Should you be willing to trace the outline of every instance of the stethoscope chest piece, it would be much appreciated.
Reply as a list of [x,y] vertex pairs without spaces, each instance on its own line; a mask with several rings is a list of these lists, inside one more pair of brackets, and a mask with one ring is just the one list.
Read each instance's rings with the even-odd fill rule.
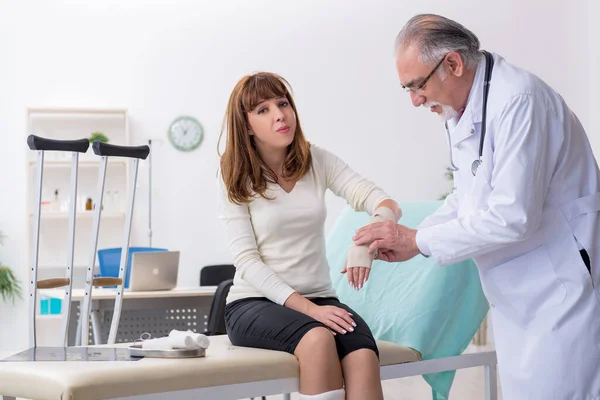
[[476,177],[477,170],[481,164],[483,162],[479,159],[475,159],[477,160],[474,160],[471,167],[471,171],[474,177],[475,175]]

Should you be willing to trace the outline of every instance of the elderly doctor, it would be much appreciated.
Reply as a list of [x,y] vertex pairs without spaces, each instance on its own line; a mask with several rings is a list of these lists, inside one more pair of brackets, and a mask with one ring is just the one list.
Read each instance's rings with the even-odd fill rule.
[[354,238],[355,244],[365,246],[382,261],[403,261],[420,254],[433,257],[441,266],[473,258],[478,267],[483,288],[490,305],[503,395],[507,399],[600,400],[600,174],[583,127],[559,94],[536,76],[511,64],[500,56],[480,51],[478,37],[457,22],[435,15],[419,15],[412,18],[398,35],[396,43],[396,65],[401,84],[408,92],[414,106],[423,106],[438,114],[445,121],[450,143],[456,188],[442,207],[414,230],[389,221],[371,224],[358,230]]

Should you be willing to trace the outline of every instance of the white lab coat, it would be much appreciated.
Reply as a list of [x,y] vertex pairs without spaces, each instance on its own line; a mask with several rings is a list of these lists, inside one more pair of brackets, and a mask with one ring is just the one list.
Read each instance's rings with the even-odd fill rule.
[[[488,101],[487,126],[482,162],[475,178],[471,172],[471,163],[477,158],[481,125],[482,93],[485,58],[480,63],[467,106],[460,120],[449,122],[454,160],[459,169],[454,175],[455,190],[440,209],[420,225],[416,242],[442,266],[472,257],[478,267],[484,291],[490,304],[503,398],[508,400],[533,399],[581,400],[600,399],[600,174],[583,128],[560,96],[538,78],[509,64],[501,56],[493,55],[495,60]],[[592,273],[588,272],[579,252],[584,247],[591,257]]]

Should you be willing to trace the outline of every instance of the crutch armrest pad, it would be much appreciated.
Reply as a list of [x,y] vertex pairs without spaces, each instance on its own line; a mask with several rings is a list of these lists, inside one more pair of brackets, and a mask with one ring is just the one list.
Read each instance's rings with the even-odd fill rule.
[[67,151],[83,153],[87,152],[90,143],[88,139],[66,140],[47,139],[32,134],[28,136],[27,141],[28,145],[31,150],[56,151]]
[[37,283],[37,288],[40,289],[52,289],[61,287],[68,286],[70,282],[69,278],[49,278],[51,279],[38,280]]
[[112,286],[119,285],[122,283],[122,279],[118,278],[110,277],[102,277],[98,278],[94,278],[92,282],[94,286],[104,287],[107,286]]
[[125,146],[108,144],[103,142],[95,141],[92,146],[93,150],[96,155],[103,156],[112,156],[132,158],[142,159],[146,159],[149,154],[150,150],[149,146],[145,145],[139,146]]

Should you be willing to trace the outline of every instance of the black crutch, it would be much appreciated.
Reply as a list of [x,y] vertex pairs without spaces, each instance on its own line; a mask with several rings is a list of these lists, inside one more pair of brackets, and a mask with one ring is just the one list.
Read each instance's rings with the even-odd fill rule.
[[[73,274],[76,210],[78,167],[79,153],[85,153],[89,147],[89,139],[69,140],[55,140],[43,138],[31,134],[27,140],[28,145],[31,150],[37,151],[37,168],[36,172],[37,202],[34,211],[34,237],[33,260],[30,270],[29,298],[30,322],[30,348],[36,348],[36,325],[37,289],[45,289],[67,287],[62,305],[62,346],[67,346]],[[65,277],[37,280],[38,271],[40,228],[40,217],[41,209],[44,155],[45,151],[55,151],[72,152],[71,177],[71,205],[69,215],[69,248]]]
[[[150,151],[148,145],[138,146],[118,146],[96,141],[92,146],[94,153],[102,158],[99,171],[97,203],[95,209],[92,245],[86,277],[86,284],[83,305],[80,311],[81,325],[81,339],[84,346],[88,344],[89,332],[89,320],[93,286],[112,286],[117,285],[117,291],[109,335],[107,343],[114,344],[117,336],[123,297],[123,288],[126,277],[126,268],[128,260],[129,244],[134,205],[139,159],[146,159]],[[128,205],[127,216],[124,231],[124,244],[122,248],[118,278],[93,278],[93,274],[96,256],[104,187],[108,157],[124,157],[132,159],[131,172],[131,187],[128,197]]]

